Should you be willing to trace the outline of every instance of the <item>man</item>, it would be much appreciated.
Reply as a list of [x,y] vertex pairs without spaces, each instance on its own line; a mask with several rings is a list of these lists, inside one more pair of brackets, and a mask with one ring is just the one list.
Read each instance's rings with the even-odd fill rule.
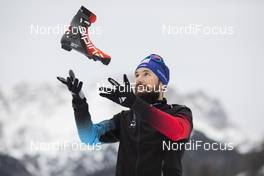
[[152,54],[144,59],[143,59],[135,71],[135,92],[128,80],[126,75],[124,75],[124,85],[120,84],[112,78],[108,78],[108,80],[114,88],[104,87],[100,88],[101,96],[107,98],[120,105],[129,108],[129,110],[124,110],[109,119],[96,124],[93,124],[85,98],[81,90],[82,84],[74,75],[70,70],[70,76],[66,78],[58,77],[61,82],[67,85],[73,96],[72,104],[79,136],[81,141],[87,144],[106,143],[119,142],[118,156],[116,168],[116,176],[182,176],[182,168],[181,161],[184,149],[176,150],[169,150],[163,146],[165,141],[167,146],[169,141],[173,144],[187,143],[193,127],[192,122],[192,114],[190,109],[186,106],[175,104],[169,105],[164,97],[164,91],[169,81],[169,70],[162,58],[156,54]]

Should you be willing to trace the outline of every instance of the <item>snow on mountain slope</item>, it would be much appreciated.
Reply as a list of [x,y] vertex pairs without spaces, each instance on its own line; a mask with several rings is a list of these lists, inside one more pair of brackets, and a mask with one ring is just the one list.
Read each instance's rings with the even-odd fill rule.
[[[116,157],[112,155],[105,155],[103,152],[112,148],[116,150],[116,146],[103,146],[101,151],[96,151],[97,147],[81,145],[79,141],[74,119],[73,111],[71,105],[71,95],[64,86],[51,86],[47,84],[36,86],[34,86],[24,83],[19,84],[11,90],[7,91],[0,90],[0,139],[1,143],[0,152],[4,153],[24,161],[27,165],[28,170],[34,173],[40,173],[40,175],[53,175],[52,172],[62,172],[64,176],[67,170],[62,171],[67,165],[67,169],[72,171],[68,173],[73,173],[75,168],[70,167],[75,165],[70,163],[84,163],[88,165],[99,163],[101,163],[96,165],[98,167],[84,167],[85,173],[90,173],[99,169],[104,166],[108,167],[109,163],[115,163]],[[87,151],[85,154],[82,150]],[[57,170],[61,167],[61,171]]]
[[193,114],[193,118],[194,128],[195,129],[202,132],[207,136],[212,139],[228,143],[233,143],[237,148],[240,152],[245,153],[259,146],[263,140],[263,136],[259,135],[255,135],[255,138],[245,132],[240,128],[235,123],[231,121],[223,107],[223,105],[215,98],[210,97],[203,92],[199,91],[191,93],[184,95],[174,91],[176,89],[169,89],[167,93],[170,101],[168,102],[175,102],[186,105],[191,108]]

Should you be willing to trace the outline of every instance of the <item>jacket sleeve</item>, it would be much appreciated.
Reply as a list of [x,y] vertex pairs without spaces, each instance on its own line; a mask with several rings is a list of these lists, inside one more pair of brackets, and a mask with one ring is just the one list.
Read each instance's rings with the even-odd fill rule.
[[175,112],[174,114],[171,114],[164,112],[145,102],[139,98],[137,98],[131,109],[138,113],[142,120],[144,120],[148,123],[155,129],[164,135],[168,138],[173,141],[177,141],[185,139],[188,139],[192,130],[193,126],[192,125],[192,114],[190,109],[185,106],[180,110]]
[[89,111],[88,105],[85,98],[81,100],[73,98],[72,103],[76,125],[77,127],[79,137],[81,141],[82,142],[89,145],[93,144],[102,143],[108,143],[115,142],[119,141],[119,121],[121,113],[114,115],[112,119],[102,121],[102,122],[95,124],[92,122],[91,117]]

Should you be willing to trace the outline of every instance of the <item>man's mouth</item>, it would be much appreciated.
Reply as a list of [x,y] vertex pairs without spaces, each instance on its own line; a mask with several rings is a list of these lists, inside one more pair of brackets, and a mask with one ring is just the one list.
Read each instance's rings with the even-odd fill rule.
[[152,89],[150,87],[146,85],[140,84],[141,85],[136,85],[136,87],[135,88],[137,93],[149,91]]
[[145,85],[139,84],[141,85],[136,85],[136,89],[139,90],[145,89],[147,86]]

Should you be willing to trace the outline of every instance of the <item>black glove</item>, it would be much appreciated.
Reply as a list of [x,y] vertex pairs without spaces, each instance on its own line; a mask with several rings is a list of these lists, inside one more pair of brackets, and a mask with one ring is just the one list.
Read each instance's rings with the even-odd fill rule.
[[71,70],[69,70],[69,77],[66,78],[68,79],[66,79],[62,77],[57,77],[58,80],[67,86],[69,91],[71,92],[74,99],[85,99],[85,97],[81,90],[82,88],[83,82],[78,80],[79,79],[75,78],[74,72]]
[[120,85],[118,82],[111,78],[108,78],[108,80],[114,87],[115,88],[104,87],[100,87],[99,90],[104,92],[99,94],[100,96],[105,97],[111,100],[116,103],[129,108],[133,105],[136,99],[136,95],[133,92],[132,88],[126,75],[124,74],[123,78],[124,82],[124,85]]

